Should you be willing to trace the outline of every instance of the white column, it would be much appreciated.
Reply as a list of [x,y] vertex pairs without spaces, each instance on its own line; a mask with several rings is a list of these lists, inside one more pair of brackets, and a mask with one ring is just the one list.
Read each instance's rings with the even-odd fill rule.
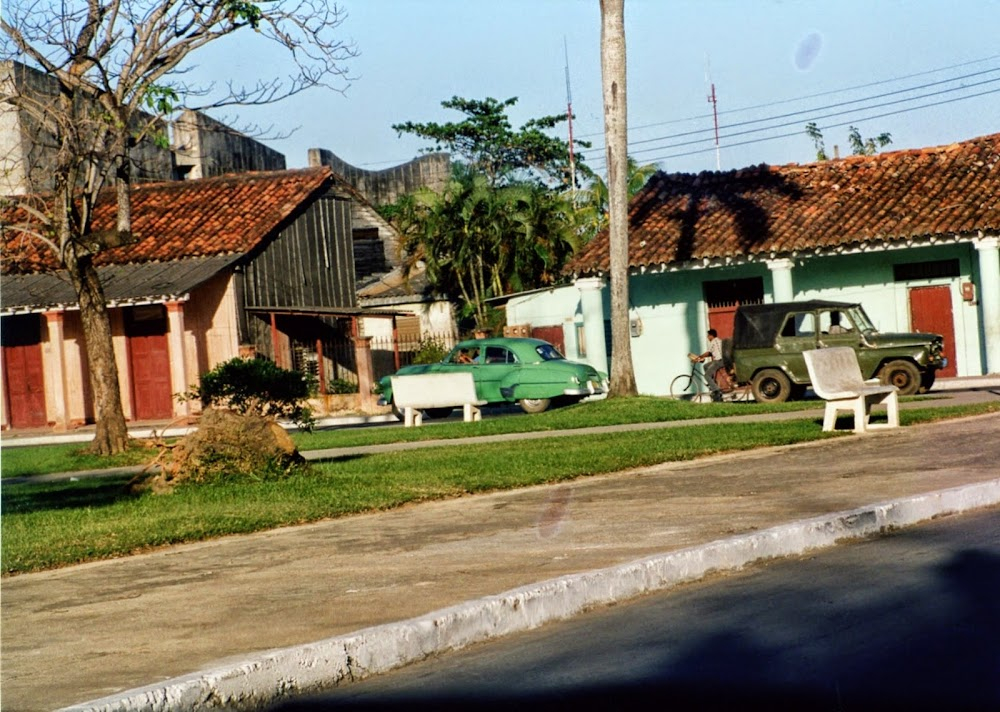
[[[176,394],[186,392],[190,384],[187,379],[186,358],[186,350],[184,346],[184,303],[180,301],[166,302],[168,325],[168,348],[171,376],[171,393]],[[174,415],[179,418],[190,416],[190,406],[188,402],[174,399]]]
[[70,425],[67,381],[65,359],[64,320],[64,311],[49,311],[44,313],[48,333],[49,353],[49,358],[47,374],[51,374],[51,391],[53,399],[51,413],[54,417],[54,430],[68,430]]
[[1000,238],[993,236],[980,239],[975,244],[978,254],[980,283],[979,292],[986,360],[985,373],[1000,373],[1000,248]]
[[789,302],[794,300],[794,292],[792,278],[792,269],[794,265],[792,259],[782,258],[783,259],[768,260],[766,263],[772,273],[773,289],[773,297],[775,302]]
[[575,286],[581,291],[581,304],[586,352],[585,361],[604,374],[609,373],[608,356],[606,346],[603,298],[603,290],[605,286],[603,279],[594,277],[575,280]]

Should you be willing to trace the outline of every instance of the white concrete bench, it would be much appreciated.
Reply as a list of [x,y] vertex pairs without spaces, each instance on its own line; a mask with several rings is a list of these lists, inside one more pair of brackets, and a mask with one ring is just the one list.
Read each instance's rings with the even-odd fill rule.
[[[879,384],[877,379],[865,380],[862,375],[855,351],[849,347],[833,347],[803,352],[813,391],[826,401],[823,426],[823,431],[831,431],[835,429],[838,411],[849,411],[854,413],[854,431],[859,434],[871,429],[899,427],[897,388]],[[888,423],[876,425],[869,424],[871,409],[874,404],[886,405]]]
[[391,377],[393,401],[398,409],[404,412],[405,427],[420,426],[423,420],[421,409],[463,407],[464,422],[480,421],[481,417],[479,406],[485,405],[487,401],[478,399],[472,374],[467,372],[458,373],[433,373]]

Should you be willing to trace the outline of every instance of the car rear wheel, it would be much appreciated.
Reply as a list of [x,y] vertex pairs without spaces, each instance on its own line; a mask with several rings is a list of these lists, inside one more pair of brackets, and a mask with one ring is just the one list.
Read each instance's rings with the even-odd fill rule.
[[755,401],[762,403],[780,403],[788,400],[792,392],[792,385],[790,380],[784,372],[778,369],[764,369],[754,376],[751,382],[751,387]]
[[532,414],[543,412],[549,408],[551,401],[550,399],[520,399],[519,404],[522,410],[526,413]]
[[919,370],[912,362],[904,360],[893,360],[883,366],[878,375],[880,382],[884,385],[893,385],[898,389],[899,395],[915,395],[921,388],[921,375]]

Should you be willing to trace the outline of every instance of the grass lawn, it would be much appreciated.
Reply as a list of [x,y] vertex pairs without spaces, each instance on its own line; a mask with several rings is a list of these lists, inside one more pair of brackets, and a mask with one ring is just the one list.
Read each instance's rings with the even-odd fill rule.
[[[169,495],[133,494],[126,489],[127,477],[84,478],[79,480],[36,484],[5,484],[2,488],[2,571],[6,575],[57,567],[90,560],[120,556],[170,544],[250,532],[362,512],[392,508],[411,502],[547,483],[663,462],[688,459],[718,453],[840,436],[819,431],[819,413],[814,417],[778,422],[731,423],[717,429],[696,425],[671,429],[668,438],[661,429],[597,435],[589,434],[567,447],[565,438],[535,440],[526,448],[523,443],[478,444],[474,449],[440,448],[364,456],[314,463],[305,471],[283,479],[184,486]],[[921,409],[901,412],[903,425],[999,410],[994,403],[971,406]],[[534,419],[510,418],[511,422]]]
[[[605,400],[557,409],[532,416],[492,417],[487,409],[483,421],[476,423],[425,421],[425,427],[409,428],[377,426],[363,427],[355,426],[310,432],[292,432],[292,437],[300,451],[476,436],[569,429],[632,423],[660,422],[786,411],[819,409],[823,404],[817,401],[767,405],[748,403],[718,404],[695,404],[654,397],[642,396],[634,398]],[[64,472],[73,472],[146,463],[156,452],[140,446],[122,455],[107,459],[87,454],[85,443],[4,448],[0,457],[0,476],[5,478]]]

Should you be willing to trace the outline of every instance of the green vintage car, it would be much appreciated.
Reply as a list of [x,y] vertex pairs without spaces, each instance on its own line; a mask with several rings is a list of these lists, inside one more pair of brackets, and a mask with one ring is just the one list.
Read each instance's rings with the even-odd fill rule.
[[[498,337],[463,341],[457,344],[442,362],[405,366],[393,376],[429,373],[471,372],[479,398],[489,404],[516,403],[527,413],[542,413],[554,403],[566,404],[577,402],[585,397],[605,393],[608,379],[590,365],[567,360],[552,344],[539,339]],[[380,404],[393,406],[391,376],[380,379]],[[436,408],[423,411],[429,417],[447,417],[453,408]]]
[[948,363],[943,354],[943,336],[929,333],[882,333],[877,330],[860,304],[817,300],[740,306],[735,315],[732,345],[732,356],[737,382],[750,384],[755,399],[759,402],[780,402],[801,397],[810,383],[802,352],[806,350],[847,345],[855,350],[864,379],[878,378],[882,384],[896,386],[902,396],[926,391],[933,385],[937,370]]

